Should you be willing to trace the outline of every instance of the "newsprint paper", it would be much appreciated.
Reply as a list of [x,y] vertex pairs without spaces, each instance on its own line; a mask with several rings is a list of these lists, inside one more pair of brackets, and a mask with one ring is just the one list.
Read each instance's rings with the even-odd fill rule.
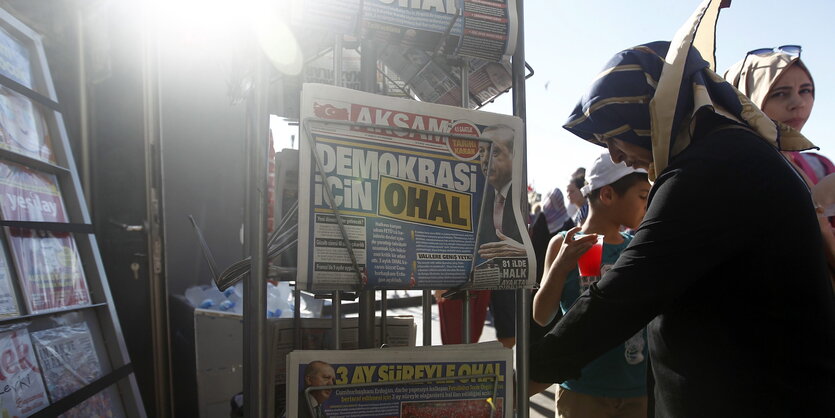
[[512,417],[513,387],[512,351],[494,342],[490,343],[405,349],[385,349],[338,351],[293,351],[288,357],[287,400],[298,400],[289,403],[287,417],[467,417]]
[[535,281],[535,259],[522,210],[527,188],[522,182],[524,165],[522,121],[517,117],[381,96],[320,84],[304,84],[302,95],[299,185],[299,235],[298,284],[312,291],[372,289],[446,289],[464,286],[486,289],[512,289],[532,286]]

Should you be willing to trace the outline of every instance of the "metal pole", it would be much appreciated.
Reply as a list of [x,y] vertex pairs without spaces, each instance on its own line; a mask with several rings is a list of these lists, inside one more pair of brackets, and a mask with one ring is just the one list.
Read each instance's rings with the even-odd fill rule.
[[267,340],[266,303],[266,291],[265,287],[267,254],[266,241],[267,218],[266,201],[267,186],[268,108],[268,87],[269,79],[266,59],[259,49],[255,66],[253,89],[249,99],[249,126],[247,131],[248,149],[250,157],[250,189],[249,193],[250,199],[247,234],[247,239],[251,254],[251,272],[244,281],[245,302],[243,311],[244,333],[244,356],[243,361],[244,381],[245,417],[256,418],[268,416],[267,369],[268,362],[266,344]]
[[[465,290],[462,306],[462,343],[467,344],[471,343],[471,311],[470,307],[471,303],[470,292]],[[460,70],[461,88],[461,107],[469,110],[469,62],[467,58],[462,57],[461,60]]]
[[380,345],[388,344],[387,343],[387,289],[381,290],[381,295],[380,299],[381,303],[380,340]]
[[298,286],[298,282],[295,282],[293,293],[294,297],[294,343],[293,345],[294,349],[301,349],[302,340],[301,323],[300,309],[301,303],[301,292]]
[[[516,291],[517,316],[516,323],[516,417],[525,418],[529,417],[528,377],[529,367],[529,328],[531,313],[531,289],[522,288]],[[513,94],[513,101],[514,115],[519,117],[526,123],[525,61],[524,38],[524,0],[516,0],[518,25],[517,44],[512,60]],[[523,127],[523,156],[527,155],[527,147],[526,124]],[[527,166],[522,171],[523,175],[521,185],[526,188],[527,182]],[[523,199],[523,204],[527,210],[527,199]]]
[[86,58],[87,53],[86,48],[86,42],[84,34],[85,22],[83,9],[76,12],[76,39],[78,47],[77,64],[79,92],[78,105],[79,136],[81,147],[81,175],[82,187],[87,205],[91,213],[95,214],[95,209],[92,204],[92,194],[90,170],[90,154],[89,115]]
[[423,346],[432,346],[432,298],[434,297],[431,290],[424,290],[422,295],[423,327]]
[[341,350],[341,315],[342,317],[341,308],[341,291],[334,291],[332,299],[332,305],[333,337],[334,335],[333,348],[335,350]]
[[[155,414],[160,417],[168,417],[173,415],[172,407],[171,350],[171,343],[169,339],[168,302],[167,282],[164,269],[164,232],[163,181],[162,152],[160,108],[159,61],[159,44],[157,35],[151,28],[155,27],[151,8],[143,7],[142,12],[146,30],[142,37],[142,58],[141,65],[142,79],[145,182],[146,213],[148,225],[147,235],[150,314],[154,382]],[[86,113],[87,105],[81,105],[82,111]],[[86,82],[81,90],[86,92]],[[86,122],[86,115],[80,119]],[[81,134],[87,136],[89,132]]]
[[[359,300],[358,304],[359,316],[358,344],[359,348],[373,348],[374,344],[375,324],[375,290],[370,290],[362,289],[358,292]],[[361,42],[361,87],[364,92],[376,93],[377,58],[378,52],[372,41],[364,38]]]
[[[333,345],[334,350],[341,350],[341,292],[337,290],[333,292],[332,303],[333,334],[334,338]],[[342,34],[335,36],[333,52],[333,80],[335,86],[342,86],[343,51]]]

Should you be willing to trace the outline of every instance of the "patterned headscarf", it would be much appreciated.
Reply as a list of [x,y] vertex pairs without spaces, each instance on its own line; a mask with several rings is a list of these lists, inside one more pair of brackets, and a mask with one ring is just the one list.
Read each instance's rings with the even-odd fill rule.
[[702,19],[713,9],[718,9],[718,3],[706,0],[676,35],[672,42],[653,42],[622,51],[611,60],[594,82],[589,92],[583,96],[564,126],[567,130],[593,143],[604,146],[606,138],[614,138],[652,150],[653,162],[648,171],[651,181],[667,167],[669,160],[689,146],[692,139],[694,115],[698,112],[711,112],[751,129],[776,148],[788,150],[805,150],[815,147],[807,139],[789,127],[772,121],[745,96],[712,70],[710,65],[693,45]]
[[555,188],[547,197],[542,207],[542,212],[546,219],[550,233],[554,233],[559,231],[560,227],[562,227],[569,218],[565,207],[563,195],[559,188]]
[[774,84],[778,80],[785,70],[794,65],[801,67],[812,81],[811,73],[799,57],[781,52],[776,52],[764,56],[749,55],[729,68],[724,74],[724,78],[735,87],[751,99],[754,104],[761,108],[764,106],[767,96]]
[[[725,79],[750,98],[753,103],[762,109],[773,86],[789,67],[798,66],[805,71],[814,85],[811,74],[799,57],[781,52],[774,52],[767,55],[748,55],[742,60],[732,66],[724,74]],[[827,158],[821,155],[813,153],[785,152],[786,156],[804,173],[812,185],[817,183],[828,174],[835,172],[835,165]]]

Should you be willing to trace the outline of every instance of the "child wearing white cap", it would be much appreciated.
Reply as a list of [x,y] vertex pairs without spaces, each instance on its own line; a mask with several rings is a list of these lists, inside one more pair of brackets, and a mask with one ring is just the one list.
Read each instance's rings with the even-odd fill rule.
[[[628,167],[624,163],[614,164],[607,151],[597,158],[587,178],[588,183],[580,190],[588,198],[590,211],[583,224],[553,237],[547,251],[541,287],[534,298],[533,315],[535,321],[544,326],[550,322],[559,308],[565,313],[578,297],[600,277],[580,277],[577,266],[578,258],[591,248],[600,234],[604,236],[601,275],[610,268],[633,238],[629,233],[621,232],[621,225],[635,230],[644,216],[651,186],[645,170]],[[565,418],[579,417],[590,418],[615,416],[622,417],[647,417],[646,374],[646,348],[644,330],[640,332],[587,365],[578,379],[568,380],[560,385],[557,400],[558,417]],[[578,232],[584,235],[575,239]]]

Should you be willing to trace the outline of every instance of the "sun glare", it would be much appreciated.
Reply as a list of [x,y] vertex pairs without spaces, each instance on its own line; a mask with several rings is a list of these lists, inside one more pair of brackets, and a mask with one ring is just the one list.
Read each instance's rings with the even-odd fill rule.
[[220,0],[155,0],[147,4],[146,13],[146,24],[155,30],[161,42],[174,38],[189,48],[200,50],[234,51],[248,47],[247,43],[256,41],[264,53],[278,70],[286,74],[294,75],[301,72],[303,61],[302,52],[290,28],[286,16],[286,3],[261,0],[226,1]]

